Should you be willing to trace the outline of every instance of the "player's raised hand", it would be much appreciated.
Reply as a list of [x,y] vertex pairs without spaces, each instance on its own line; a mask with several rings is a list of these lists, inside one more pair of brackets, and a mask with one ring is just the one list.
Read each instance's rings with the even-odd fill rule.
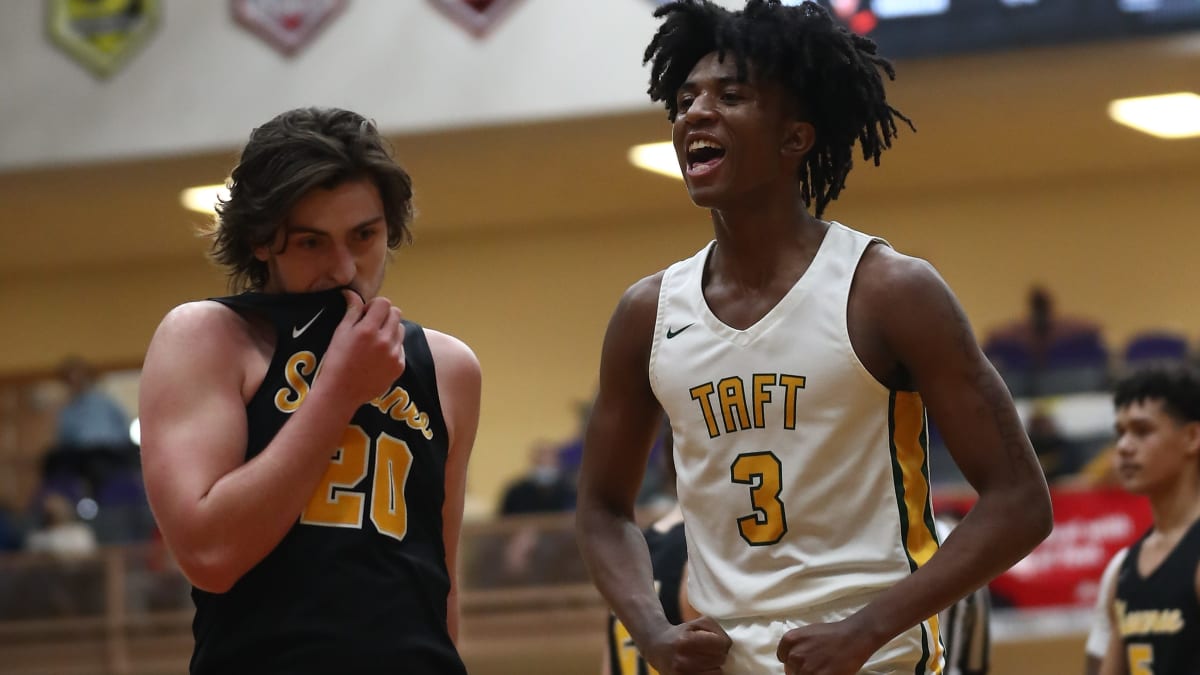
[[856,675],[875,650],[864,638],[863,632],[854,628],[846,621],[839,622],[813,624],[791,630],[784,634],[777,650],[777,658],[785,665],[785,675]]
[[321,378],[333,386],[356,405],[360,405],[382,394],[403,373],[405,366],[403,343],[405,333],[400,310],[383,297],[377,297],[366,303],[353,291],[343,290],[347,303],[346,313],[335,331],[321,367]]
[[672,675],[719,674],[732,644],[731,639],[716,621],[708,617],[701,617],[692,621],[673,626],[662,634],[648,649],[645,655],[649,663],[662,675]]

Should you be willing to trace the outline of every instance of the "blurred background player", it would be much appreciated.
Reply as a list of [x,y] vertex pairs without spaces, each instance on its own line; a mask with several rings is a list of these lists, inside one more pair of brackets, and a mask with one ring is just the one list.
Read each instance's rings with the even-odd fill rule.
[[1100,672],[1104,675],[1180,675],[1200,673],[1200,469],[1200,374],[1189,367],[1150,367],[1127,376],[1115,386],[1114,400],[1117,411],[1117,474],[1124,489],[1148,497],[1154,521],[1151,529],[1129,548],[1120,566],[1109,605],[1113,628]]

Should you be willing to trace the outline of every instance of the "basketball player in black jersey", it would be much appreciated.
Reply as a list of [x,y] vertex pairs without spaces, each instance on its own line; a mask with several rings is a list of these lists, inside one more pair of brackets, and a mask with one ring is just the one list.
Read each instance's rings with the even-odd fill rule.
[[1149,531],[1129,548],[1119,568],[1110,607],[1113,630],[1100,672],[1104,675],[1194,675],[1200,672],[1200,373],[1183,367],[1160,367],[1136,372],[1119,382],[1115,390],[1117,444],[1115,459],[1118,477],[1125,490],[1148,497],[1155,522]]
[[477,429],[481,374],[475,355],[459,340],[402,319],[400,310],[379,294],[390,252],[409,237],[412,181],[390,156],[374,124],[352,111],[310,108],[287,111],[254,130],[231,177],[230,199],[220,204],[212,233],[213,257],[226,268],[239,295],[183,304],[164,317],[147,352],[140,388],[143,466],[148,496],[164,539],[195,591],[193,673],[463,673],[456,647],[457,616],[454,575],[468,458]]

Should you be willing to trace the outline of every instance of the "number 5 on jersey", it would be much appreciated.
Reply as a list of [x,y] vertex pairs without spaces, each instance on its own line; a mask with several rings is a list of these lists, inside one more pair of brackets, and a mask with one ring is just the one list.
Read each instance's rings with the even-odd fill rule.
[[750,485],[751,504],[754,510],[752,514],[737,518],[737,524],[742,538],[751,546],[766,546],[778,543],[787,531],[784,505],[780,498],[782,478],[782,467],[780,461],[771,451],[739,454],[731,465],[731,479],[734,483]]
[[332,527],[359,528],[363,526],[364,505],[369,498],[371,520],[379,532],[402,541],[407,533],[407,510],[404,498],[404,490],[413,456],[408,444],[385,433],[380,435],[374,445],[374,475],[370,491],[365,493],[353,490],[366,476],[371,455],[371,440],[365,431],[357,425],[351,425],[347,429],[318,486],[301,515],[300,522],[304,524]]
[[1134,643],[1127,646],[1127,657],[1130,675],[1154,675],[1153,664],[1153,648],[1152,644]]

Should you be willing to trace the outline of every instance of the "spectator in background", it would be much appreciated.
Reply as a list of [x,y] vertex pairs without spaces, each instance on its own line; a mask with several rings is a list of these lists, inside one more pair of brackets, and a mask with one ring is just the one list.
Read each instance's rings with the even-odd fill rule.
[[[661,507],[664,498],[673,501],[675,497],[673,484],[668,491],[663,485],[665,478],[663,471],[663,449],[662,436],[659,435],[651,449],[642,483],[637,494],[636,502],[638,506],[653,509]],[[578,475],[581,464],[583,448],[583,437],[591,414],[592,400],[578,402],[576,409],[578,427],[575,436],[557,447],[558,464],[573,490],[578,483]],[[574,495],[570,506],[574,509]]]
[[543,441],[537,443],[530,453],[530,468],[527,474],[518,479],[506,488],[502,501],[500,511],[501,515],[511,515],[567,511],[573,508],[575,500],[575,488],[559,464],[559,450],[552,445]]
[[129,433],[130,421],[118,403],[96,386],[96,374],[94,368],[81,358],[72,356],[66,359],[59,369],[59,376],[69,389],[70,399],[58,414],[56,443],[57,447],[80,450],[103,449],[127,449],[131,443]]
[[22,574],[7,600],[15,617],[42,618],[57,616],[84,616],[97,614],[104,605],[103,567],[88,559],[99,550],[96,536],[89,525],[77,519],[74,501],[59,492],[46,492],[36,506],[41,526],[28,534],[25,543],[27,552],[51,557],[58,564],[32,566]]
[[1119,483],[1115,468],[1115,461],[1116,449],[1114,445],[1109,445],[1098,452],[1083,465],[1072,482],[1075,486],[1093,489],[1105,489],[1119,487]]
[[29,534],[27,541],[27,550],[34,553],[45,553],[63,560],[72,560],[86,557],[97,551],[97,543],[94,533],[88,525],[76,519],[74,506],[65,496],[55,493],[48,493],[41,503],[43,526]]
[[[530,452],[530,467],[528,473],[508,486],[502,499],[500,510],[502,516],[567,512],[574,508],[575,500],[574,477],[564,471],[561,465],[559,448],[545,441],[538,441]],[[522,524],[502,542],[501,564],[491,572],[500,574],[494,581],[507,584],[544,583],[557,566],[565,546],[561,531],[544,531],[538,524]]]
[[989,335],[989,341],[1012,341],[1022,343],[1028,348],[1036,363],[1043,362],[1050,346],[1059,341],[1074,337],[1098,333],[1099,327],[1093,322],[1079,318],[1060,315],[1055,311],[1053,296],[1044,286],[1036,285],[1030,289],[1027,302],[1028,316],[994,331]]
[[0,495],[0,553],[20,550],[23,543],[22,531],[17,518],[16,512],[7,496]]
[[59,369],[59,377],[69,390],[69,400],[58,413],[55,440],[46,457],[43,468],[43,477],[48,480],[69,476],[75,476],[84,480],[91,495],[98,493],[103,482],[113,471],[135,463],[136,449],[130,438],[130,421],[118,403],[96,386],[96,373],[93,367],[81,358],[72,356],[66,359]]
[[999,371],[1014,396],[1043,396],[1104,389],[1108,379],[1108,353],[1096,324],[1082,319],[1061,316],[1054,311],[1054,304],[1050,293],[1042,287],[1034,287],[1029,294],[1027,317],[993,331],[985,342],[984,351]]
[[576,403],[575,408],[577,427],[575,432],[570,440],[560,445],[557,449],[559,466],[572,477],[572,482],[581,464],[583,445],[583,436],[589,420],[592,402],[588,400]]
[[1047,480],[1052,483],[1074,475],[1077,468],[1075,445],[1063,436],[1052,416],[1043,410],[1036,410],[1029,420],[1027,433]]

